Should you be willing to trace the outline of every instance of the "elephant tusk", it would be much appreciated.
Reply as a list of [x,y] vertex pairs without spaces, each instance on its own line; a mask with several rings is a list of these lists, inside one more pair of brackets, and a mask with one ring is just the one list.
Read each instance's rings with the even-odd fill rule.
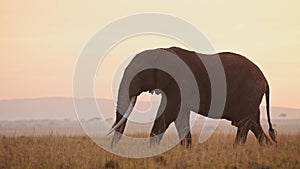
[[115,129],[119,127],[125,120],[126,119],[127,119],[131,112],[134,106],[134,103],[136,99],[136,96],[132,98],[130,102],[130,104],[127,109],[124,115],[120,121],[112,128],[110,130],[106,135],[106,136],[110,135],[114,130],[115,132]]

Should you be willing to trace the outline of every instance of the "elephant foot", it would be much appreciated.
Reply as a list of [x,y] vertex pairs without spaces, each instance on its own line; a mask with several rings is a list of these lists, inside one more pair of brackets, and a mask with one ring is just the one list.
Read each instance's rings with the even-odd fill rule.
[[118,143],[120,140],[122,136],[122,133],[120,133],[116,131],[115,130],[113,138],[111,142],[111,149],[115,148]]
[[265,145],[269,146],[273,145],[273,144],[269,138],[265,135],[264,135],[260,138],[259,142],[260,146],[265,146]]
[[270,139],[266,136],[266,145],[271,146],[269,145],[273,145],[273,144]]

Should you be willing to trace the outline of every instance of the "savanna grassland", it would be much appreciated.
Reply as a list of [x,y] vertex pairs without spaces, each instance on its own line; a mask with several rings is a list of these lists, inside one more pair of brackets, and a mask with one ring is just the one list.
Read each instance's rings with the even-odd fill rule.
[[71,168],[86,169],[113,168],[127,169],[136,168],[140,169],[145,168],[168,168],[172,169],[195,168],[214,168],[237,169],[241,168],[260,169],[286,168],[291,169],[300,169],[300,135],[278,135],[278,146],[259,146],[253,135],[249,135],[246,145],[233,148],[232,144],[235,136],[232,134],[214,134],[209,140],[202,144],[198,143],[197,136],[193,136],[193,146],[191,150],[186,150],[179,145],[169,151],[157,156],[141,159],[133,159],[117,156],[106,151],[97,146],[94,142],[87,137],[83,136],[69,137],[71,136],[56,136],[52,135],[46,136],[29,136],[11,137],[1,136],[0,141],[0,168],[6,169],[13,168],[37,168],[58,169]]

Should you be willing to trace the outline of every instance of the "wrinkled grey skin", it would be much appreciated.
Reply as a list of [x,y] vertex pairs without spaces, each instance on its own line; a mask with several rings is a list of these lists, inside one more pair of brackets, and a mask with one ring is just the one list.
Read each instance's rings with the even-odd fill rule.
[[[184,61],[190,68],[197,82],[200,99],[199,108],[196,110],[194,105],[185,105],[182,112],[180,112],[181,95],[179,87],[175,80],[167,73],[161,70],[155,69],[147,69],[139,72],[135,75],[130,76],[135,67],[144,60],[139,59],[141,54],[147,54],[151,58],[151,54],[160,49],[148,50],[136,55],[125,70],[120,86],[119,91],[116,115],[116,120],[111,131],[115,131],[111,146],[114,147],[120,140],[125,128],[128,117],[136,101],[136,97],[143,92],[148,91],[152,93],[155,91],[162,91],[162,102],[167,102],[158,109],[162,111],[161,115],[156,118],[150,136],[150,145],[160,144],[159,143],[164,133],[170,124],[174,121],[182,146],[191,147],[191,137],[189,119],[191,110],[204,116],[212,118],[219,118],[212,115],[208,115],[211,103],[211,85],[208,74],[202,60],[213,56],[198,53],[175,47],[163,49],[174,54],[174,57],[178,57]],[[259,106],[262,100],[264,94],[266,94],[266,104],[269,127],[269,133],[273,141],[276,142],[276,133],[272,126],[270,119],[269,102],[269,86],[267,81],[260,69],[256,65],[246,58],[237,54],[228,52],[218,53],[223,66],[226,78],[227,88],[227,93],[225,107],[221,119],[226,119],[230,121],[232,125],[238,128],[234,145],[241,144],[245,144],[249,130],[253,132],[260,144],[271,144],[270,140],[266,135],[263,130],[260,123],[260,113]],[[132,80],[127,88],[123,85],[129,78]],[[184,115],[179,117],[179,113]],[[183,82],[186,79],[182,78]]]

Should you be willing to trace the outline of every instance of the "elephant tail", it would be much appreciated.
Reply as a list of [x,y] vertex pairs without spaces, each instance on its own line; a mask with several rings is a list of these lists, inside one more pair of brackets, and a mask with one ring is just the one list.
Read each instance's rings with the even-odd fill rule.
[[276,138],[277,133],[275,129],[273,129],[272,124],[270,118],[270,89],[268,84],[267,82],[266,92],[265,90],[266,98],[266,108],[268,121],[269,127],[269,134],[272,140],[276,143],[277,143]]

